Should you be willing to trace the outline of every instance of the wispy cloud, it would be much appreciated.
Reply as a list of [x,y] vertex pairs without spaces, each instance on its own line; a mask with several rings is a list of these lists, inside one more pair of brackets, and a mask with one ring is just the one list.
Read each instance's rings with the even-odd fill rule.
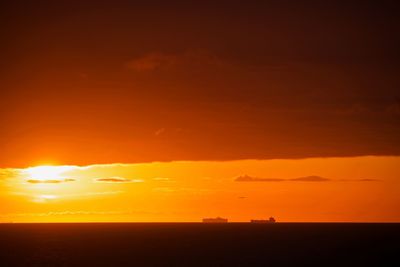
[[285,179],[277,178],[265,178],[255,177],[247,175],[243,175],[235,178],[235,181],[240,182],[278,182],[285,181]]
[[378,179],[374,179],[364,178],[362,179],[358,179],[355,181],[369,182],[382,181]]
[[73,182],[77,180],[72,178],[67,178],[65,179],[50,179],[46,180],[32,179],[27,180],[26,182],[33,184],[58,184],[60,183]]
[[297,181],[314,182],[318,182],[331,181],[331,179],[323,177],[313,175],[311,176],[300,177],[296,178],[288,179],[290,181]]
[[141,183],[145,181],[141,179],[129,179],[121,177],[110,177],[108,178],[98,178],[94,179],[95,182],[102,183]]
[[161,128],[157,130],[156,130],[154,134],[154,135],[158,136],[163,134],[166,130],[165,128]]
[[354,181],[355,182],[370,182],[381,181],[377,179],[362,178],[364,179],[341,179],[335,180],[328,178],[323,177],[314,175],[301,177],[285,179],[283,178],[263,178],[246,175],[242,175],[235,178],[234,181],[239,182],[327,182],[331,181],[348,182]]
[[383,180],[378,179],[362,178],[360,179],[341,179],[338,181],[349,182],[376,182],[381,181]]
[[127,63],[127,67],[133,70],[138,71],[151,71],[161,67],[170,66],[176,64],[179,58],[175,55],[155,52],[154,53],[150,53],[143,56],[135,59]]
[[230,66],[230,64],[213,54],[208,51],[199,49],[201,50],[190,50],[180,53],[169,53],[155,52],[149,53],[137,58],[133,59],[126,63],[126,68],[139,72],[148,72],[153,71],[159,69],[182,68],[186,68],[192,66],[199,65],[204,66],[220,66],[225,65]]

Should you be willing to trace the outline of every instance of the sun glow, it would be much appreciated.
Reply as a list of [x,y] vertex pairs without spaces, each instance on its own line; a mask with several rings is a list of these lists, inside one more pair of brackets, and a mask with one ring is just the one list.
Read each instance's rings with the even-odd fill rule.
[[39,166],[35,167],[27,168],[24,172],[30,179],[41,180],[41,181],[50,180],[60,180],[65,178],[65,172],[66,172],[71,170],[75,168],[72,166]]
[[49,203],[54,203],[54,201],[59,201],[65,199],[70,199],[74,194],[78,194],[86,191],[85,185],[76,182],[77,180],[71,171],[76,170],[77,166],[62,166],[43,165],[32,167],[21,170],[19,177],[22,181],[19,188],[20,194],[27,197],[31,202],[44,204]]

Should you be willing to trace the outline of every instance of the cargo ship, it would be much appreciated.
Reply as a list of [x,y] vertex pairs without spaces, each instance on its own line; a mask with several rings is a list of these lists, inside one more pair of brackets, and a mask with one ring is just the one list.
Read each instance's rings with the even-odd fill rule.
[[217,218],[203,218],[202,221],[204,223],[227,223],[228,221],[228,219],[219,217],[215,217]]

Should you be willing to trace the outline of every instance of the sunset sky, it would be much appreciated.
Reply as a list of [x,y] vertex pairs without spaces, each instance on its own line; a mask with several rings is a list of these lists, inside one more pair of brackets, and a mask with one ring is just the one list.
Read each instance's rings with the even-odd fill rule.
[[340,4],[335,1],[212,1],[84,1],[18,1],[1,1],[0,27],[2,32],[0,73],[0,222],[123,221],[199,221],[204,217],[222,216],[234,221],[276,217],[278,221],[400,221],[400,34],[400,21],[395,1],[348,1]]

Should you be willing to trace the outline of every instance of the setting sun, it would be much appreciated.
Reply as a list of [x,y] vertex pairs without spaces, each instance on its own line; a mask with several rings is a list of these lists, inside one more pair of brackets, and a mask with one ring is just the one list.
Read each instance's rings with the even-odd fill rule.
[[38,167],[33,167],[25,169],[23,172],[27,175],[29,179],[32,179],[40,181],[53,180],[60,180],[64,178],[63,174],[67,171],[74,169],[74,167],[72,166],[36,166]]

